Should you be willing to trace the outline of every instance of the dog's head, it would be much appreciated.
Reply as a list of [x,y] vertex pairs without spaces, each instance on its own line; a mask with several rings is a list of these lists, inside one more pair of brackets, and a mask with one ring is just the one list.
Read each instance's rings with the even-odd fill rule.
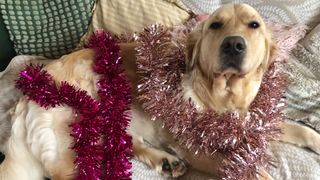
[[250,80],[250,78],[256,80],[255,73],[259,73],[259,78],[261,81],[263,71],[264,73],[271,62],[271,58],[275,51],[276,47],[274,42],[273,42],[271,34],[260,15],[251,6],[244,4],[229,4],[221,7],[217,10],[198,26],[188,37],[187,50],[187,71],[191,72],[196,69],[209,84],[218,78],[218,79],[225,78],[225,87],[230,86],[229,89],[239,89],[237,81]]

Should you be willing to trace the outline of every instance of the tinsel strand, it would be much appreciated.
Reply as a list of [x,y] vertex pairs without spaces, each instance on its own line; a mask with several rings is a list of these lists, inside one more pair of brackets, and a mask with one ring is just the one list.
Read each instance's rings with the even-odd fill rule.
[[20,72],[20,74],[19,78],[16,82],[16,87],[21,90],[23,94],[27,96],[29,99],[33,100],[40,105],[45,108],[54,107],[58,105],[60,105],[60,97],[58,89],[52,77],[45,71],[41,71],[42,67],[38,65],[30,65]]
[[[102,102],[101,107],[102,117],[108,119],[108,123],[103,126],[102,125],[105,139],[104,144],[105,151],[104,155],[106,163],[105,164],[105,175],[106,179],[116,180],[121,179],[130,179],[131,173],[131,164],[128,160],[132,153],[132,141],[130,136],[126,132],[126,127],[128,127],[129,117],[128,113],[129,109],[129,105],[131,102],[131,91],[128,80],[125,77],[121,66],[122,62],[119,53],[120,48],[116,45],[116,41],[107,34],[102,32],[95,34],[90,40],[87,46],[90,48],[96,49],[96,64],[94,69],[96,73],[101,74],[102,77],[97,84],[99,88],[98,93]],[[103,48],[107,48],[107,54]],[[102,70],[101,66],[106,68]],[[104,45],[100,43],[104,41]],[[109,135],[110,132],[112,136]]]
[[139,45],[137,59],[138,74],[143,78],[138,86],[139,99],[145,111],[152,115],[152,119],[163,121],[165,128],[169,129],[176,141],[183,147],[196,154],[214,155],[218,152],[224,154],[225,158],[221,170],[222,179],[241,180],[248,179],[256,177],[260,168],[262,168],[273,162],[265,151],[269,144],[269,141],[274,140],[279,134],[279,124],[283,118],[281,111],[282,97],[285,86],[285,79],[279,72],[279,67],[282,62],[274,62],[265,75],[258,94],[251,106],[247,114],[244,119],[236,112],[232,113],[218,114],[213,111],[198,112],[192,103],[184,100],[182,91],[181,82],[185,72],[185,59],[184,54],[186,46],[185,40],[191,29],[185,28],[178,29],[178,38],[174,31],[159,25],[154,25],[147,28],[136,37]]
[[79,172],[77,179],[88,180],[109,179],[107,180],[130,179],[131,175],[131,164],[129,161],[132,151],[131,137],[125,132],[129,122],[129,105],[131,100],[129,83],[125,77],[121,68],[121,60],[119,56],[119,46],[116,45],[116,41],[112,39],[110,35],[104,32],[100,32],[93,35],[88,44],[87,47],[94,49],[96,53],[95,63],[93,68],[95,72],[101,75],[101,78],[97,84],[100,98],[100,102],[92,98],[84,91],[70,85],[66,82],[61,82],[61,86],[58,87],[51,76],[39,66],[29,65],[21,73],[16,85],[29,99],[34,101],[43,107],[48,108],[63,104],[70,106],[75,110],[75,114],[76,120],[70,125],[71,129],[71,135],[74,139],[74,145],[72,148],[77,153],[75,164]]

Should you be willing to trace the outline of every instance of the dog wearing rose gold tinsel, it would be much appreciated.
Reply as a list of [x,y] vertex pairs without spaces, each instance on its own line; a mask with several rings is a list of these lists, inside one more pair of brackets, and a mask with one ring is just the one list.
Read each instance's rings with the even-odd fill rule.
[[134,151],[136,157],[162,173],[172,177],[177,177],[185,172],[185,160],[189,163],[191,167],[225,179],[272,179],[266,172],[267,166],[275,163],[266,152],[270,142],[277,139],[282,131],[281,140],[302,146],[307,146],[320,154],[320,136],[315,132],[308,128],[282,122],[283,116],[281,112],[284,102],[282,98],[286,85],[286,78],[281,69],[283,62],[280,58],[276,58],[276,43],[260,15],[251,7],[247,5],[224,5],[194,28],[185,28],[170,30],[160,26],[152,26],[137,36],[137,69],[140,80],[138,84],[138,101],[142,105],[133,106],[133,118],[130,128],[134,139],[141,140],[133,143]]
[[[320,138],[306,129],[297,129],[284,123],[280,126],[282,117],[280,109],[283,104],[281,100],[285,80],[280,71],[281,62],[272,60],[275,50],[275,44],[263,21],[254,9],[246,5],[225,5],[189,33],[190,29],[183,29],[178,36],[172,31],[160,26],[147,27],[137,38],[137,77],[134,62],[136,44],[120,44],[121,54],[127,74],[134,86],[138,84],[137,89],[133,88],[132,117],[128,131],[132,137],[133,157],[144,162],[166,176],[177,177],[186,172],[186,161],[194,168],[228,179],[247,179],[268,177],[263,168],[272,162],[265,151],[270,140],[278,136],[281,127],[283,140],[301,145],[308,145],[317,152],[320,143],[311,145],[308,141],[298,141],[292,132],[303,132],[315,142],[320,142]],[[111,37],[102,33],[90,44],[98,48],[79,50],[43,67],[31,66],[22,72],[17,84],[28,97],[20,100],[14,112],[12,134],[5,146],[7,158],[0,167],[0,179],[42,179],[45,174],[54,179],[129,179],[131,167],[129,160],[131,146],[130,138],[125,132],[128,121],[127,106],[130,101],[129,89],[119,66],[121,62],[118,52],[119,47],[115,45]]]

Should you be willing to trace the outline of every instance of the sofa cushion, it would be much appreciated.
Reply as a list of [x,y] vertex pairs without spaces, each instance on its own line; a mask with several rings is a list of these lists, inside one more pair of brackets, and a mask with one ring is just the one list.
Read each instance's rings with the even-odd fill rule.
[[174,3],[163,0],[106,0],[102,1],[97,1],[96,8],[93,17],[91,26],[91,30],[103,29],[113,34],[118,35],[125,33],[129,33],[138,32],[142,31],[144,27],[151,24],[158,23],[168,26],[176,25],[188,19],[190,16],[187,11],[183,10]]
[[9,34],[6,28],[0,13],[0,44],[4,45],[0,48],[0,71],[3,71],[9,63],[11,59],[15,56],[15,52],[14,50],[12,41],[10,39]]
[[18,54],[41,55],[50,58],[56,58],[71,51],[78,43],[82,35],[86,32],[92,12],[92,8],[94,4],[94,0],[49,0],[51,1],[43,0],[1,0],[0,3],[1,12],[6,26],[9,31],[11,40],[14,42],[14,46],[17,53]]

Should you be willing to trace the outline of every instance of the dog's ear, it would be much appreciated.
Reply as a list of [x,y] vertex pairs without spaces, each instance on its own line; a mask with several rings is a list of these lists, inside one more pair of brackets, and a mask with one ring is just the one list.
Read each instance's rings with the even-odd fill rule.
[[195,65],[195,64],[199,57],[199,53],[202,36],[203,23],[200,23],[188,36],[187,40],[186,53],[186,67],[187,71],[189,71],[193,69]]
[[266,48],[266,52],[265,59],[262,65],[264,70],[266,71],[271,63],[273,62],[278,50],[276,43],[272,36],[271,31],[267,32],[269,33],[265,43]]

